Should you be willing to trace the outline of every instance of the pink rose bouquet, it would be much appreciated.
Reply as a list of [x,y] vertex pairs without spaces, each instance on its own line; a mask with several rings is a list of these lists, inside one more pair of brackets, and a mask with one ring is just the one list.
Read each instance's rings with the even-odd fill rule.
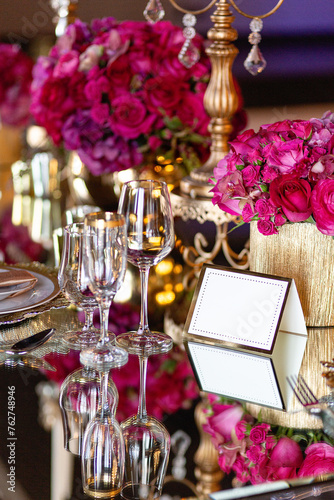
[[[184,41],[181,29],[165,21],[154,24],[131,21],[118,22],[111,17],[100,20],[93,20],[89,25],[77,19],[58,40],[47,57],[40,57],[34,69],[31,112],[39,125],[44,126],[56,145],[62,145],[68,150],[75,150],[93,175],[118,171],[142,165],[151,152],[156,156],[163,155],[172,161],[181,157],[186,167],[190,169],[201,164],[207,157],[209,138],[207,129],[209,118],[204,109],[203,98],[210,75],[210,62],[204,51],[204,41],[198,34],[193,41],[201,52],[200,61],[191,69],[184,68],[177,57]],[[240,111],[234,123],[235,131],[240,131],[245,125],[244,111]]]
[[213,203],[228,213],[241,216],[244,222],[257,221],[258,230],[265,235],[277,234],[281,225],[307,221],[315,223],[319,231],[326,235],[334,236],[334,113],[327,111],[321,119],[284,121],[262,126],[256,134],[253,130],[246,131],[230,143],[231,150],[218,164],[214,171]]
[[32,59],[26,54],[22,50],[18,45],[4,43],[0,43],[0,114],[1,122],[7,125],[14,126],[23,126],[27,125],[30,115],[29,109],[30,105],[30,87],[32,79],[32,71],[34,63]]
[[207,420],[203,427],[204,431],[210,434],[213,443],[218,452],[219,467],[227,474],[234,473],[233,486],[240,486],[248,483],[257,484],[279,480],[318,475],[334,472],[334,447],[331,439],[320,431],[302,431],[276,427],[275,428],[252,417],[239,402],[229,402],[224,398],[209,394],[208,398],[207,415]]

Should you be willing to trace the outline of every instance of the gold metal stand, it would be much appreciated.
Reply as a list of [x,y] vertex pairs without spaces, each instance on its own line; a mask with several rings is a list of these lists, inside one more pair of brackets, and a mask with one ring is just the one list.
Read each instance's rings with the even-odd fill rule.
[[211,118],[209,129],[211,136],[211,153],[207,162],[199,168],[192,171],[190,175],[183,179],[180,186],[183,193],[195,198],[199,196],[211,197],[209,192],[211,188],[207,181],[213,176],[213,168],[217,166],[218,161],[228,153],[228,140],[232,130],[231,121],[238,107],[238,98],[233,81],[232,66],[238,50],[233,43],[238,37],[237,32],[232,26],[233,19],[228,0],[218,0],[216,12],[211,17],[214,24],[207,34],[212,43],[206,51],[211,61],[212,69],[210,81],[204,97],[204,106]]
[[196,465],[195,471],[195,475],[198,482],[196,486],[197,490],[200,494],[207,495],[215,491],[219,491],[221,488],[221,481],[225,475],[218,465],[218,453],[212,443],[210,435],[203,431],[203,425],[206,421],[206,416],[203,410],[205,405],[204,402],[205,395],[202,395],[203,400],[197,404],[195,411],[195,419],[200,435],[200,444],[195,454],[194,460]]

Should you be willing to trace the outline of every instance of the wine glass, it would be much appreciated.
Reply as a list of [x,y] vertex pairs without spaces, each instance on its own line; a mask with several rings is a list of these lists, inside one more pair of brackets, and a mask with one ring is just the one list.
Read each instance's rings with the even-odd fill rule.
[[124,482],[121,495],[125,500],[139,500],[160,498],[168,463],[170,448],[170,436],[165,426],[154,417],[147,414],[146,407],[146,390],[147,356],[139,356],[140,372],[140,387],[138,411],[136,415],[130,417],[121,423],[121,427],[123,435],[125,448],[125,459]]
[[127,249],[126,226],[125,219],[122,215],[112,212],[97,212],[86,215],[84,225],[84,268],[88,277],[89,287],[96,299],[99,307],[101,323],[101,331],[99,340],[94,348],[84,349],[80,355],[83,360],[83,364],[89,365],[99,371],[110,367],[113,362],[115,346],[114,341],[114,334],[110,335],[108,331],[108,317],[111,303],[116,293],[123,283],[126,267]]
[[[62,341],[69,347],[73,349],[81,349],[96,345],[99,339],[99,330],[93,327],[93,315],[94,311],[98,306],[96,299],[90,291],[88,287],[88,277],[83,265],[84,227],[84,223],[74,223],[64,227],[63,232],[63,247],[58,276],[59,285],[67,299],[76,306],[84,310],[85,316],[84,326],[81,330],[69,331],[65,332],[62,336]],[[115,335],[111,334],[114,340]]]
[[[108,357],[108,366],[104,365],[104,367],[100,372],[100,393],[98,410],[95,416],[89,421],[84,434],[81,459],[83,491],[87,495],[94,498],[113,498],[120,493],[123,482],[125,457],[124,441],[120,426],[115,417],[116,403],[111,407],[108,401],[109,370],[115,367],[119,367],[125,364],[128,359],[128,354],[122,349],[115,347]],[[89,360],[86,356],[82,356],[82,351],[79,358],[85,366],[89,366]]]
[[[95,415],[97,411],[100,394],[100,376],[98,372],[88,366],[83,366],[70,373],[64,380],[60,387],[59,404],[61,409],[64,433],[64,448],[68,451],[75,455],[81,455],[83,439],[84,433],[88,423]],[[111,412],[114,414],[118,404],[118,393],[115,384],[109,376],[107,392],[107,397]]]
[[66,225],[78,222],[84,222],[85,217],[87,214],[100,211],[100,208],[96,206],[90,205],[80,205],[69,208],[65,211]]
[[150,330],[148,322],[147,302],[148,282],[150,267],[158,263],[169,254],[175,243],[173,217],[168,189],[166,183],[153,180],[135,180],[127,182],[123,185],[117,211],[125,216],[127,225],[128,255],[128,261],[139,268],[141,280],[141,304],[140,323],[137,331],[124,333],[117,337],[117,343],[130,353],[140,355],[148,355],[161,353],[169,351],[172,346],[172,339],[164,333]]

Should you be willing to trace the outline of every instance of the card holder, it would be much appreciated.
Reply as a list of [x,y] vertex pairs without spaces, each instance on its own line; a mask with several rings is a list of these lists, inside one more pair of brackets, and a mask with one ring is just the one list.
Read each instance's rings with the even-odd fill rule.
[[239,400],[283,410],[287,409],[292,396],[292,391],[286,380],[287,376],[299,372],[307,340],[307,331],[297,289],[292,279],[236,270],[219,266],[203,265],[198,283],[188,314],[183,334],[183,340],[199,386],[203,391],[216,393]]

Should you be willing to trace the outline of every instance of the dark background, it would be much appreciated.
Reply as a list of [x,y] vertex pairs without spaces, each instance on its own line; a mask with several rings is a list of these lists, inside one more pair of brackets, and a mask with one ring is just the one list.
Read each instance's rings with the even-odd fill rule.
[[[241,85],[246,107],[260,106],[277,106],[295,104],[333,102],[334,89],[334,2],[330,0],[285,0],[277,12],[265,19],[260,47],[267,64],[265,71],[255,77],[249,75],[242,65],[250,49],[250,45],[247,40],[250,19],[244,17],[231,8],[235,19],[233,26],[238,32],[239,38],[235,43],[240,52],[234,63],[233,72]],[[53,41],[53,12],[50,6],[52,0],[13,0],[0,2],[0,36],[3,41],[11,41],[24,42],[34,55],[47,49]],[[93,18],[112,16],[120,20],[128,19],[143,20],[142,13],[146,4],[146,0],[140,2],[131,0],[116,1],[106,0],[79,0],[77,8],[77,16],[88,22]],[[251,15],[262,14],[272,9],[278,0],[236,0],[236,5]],[[182,14],[172,7],[168,0],[162,0],[166,14],[165,18],[181,26]],[[210,18],[214,8],[208,12],[198,16],[197,28],[204,36],[212,25]],[[180,0],[180,5],[197,9],[202,8],[209,3],[208,0]]]

